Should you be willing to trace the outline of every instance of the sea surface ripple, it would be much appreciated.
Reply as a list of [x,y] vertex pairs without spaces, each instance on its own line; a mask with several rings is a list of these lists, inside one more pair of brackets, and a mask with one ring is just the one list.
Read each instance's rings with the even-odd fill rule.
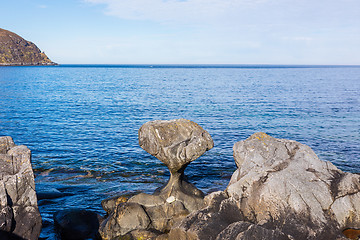
[[138,130],[146,121],[185,118],[196,122],[209,132],[214,139],[215,147],[188,166],[186,173],[189,180],[206,193],[224,189],[236,168],[232,155],[232,147],[235,142],[245,139],[255,132],[262,131],[275,137],[295,140],[310,146],[322,160],[330,161],[342,170],[360,173],[360,67],[354,66],[227,66],[131,66],[100,65],[96,66],[76,65],[65,65],[50,67],[0,67],[0,135],[13,137],[16,144],[24,144],[32,150],[32,161],[36,179],[36,187],[39,192],[58,191],[63,193],[62,197],[51,199],[40,199],[39,203],[44,225],[41,238],[55,239],[52,215],[57,210],[72,208],[84,208],[104,214],[99,201],[118,194],[132,194],[139,191],[150,193],[165,183],[170,173],[163,164],[140,148],[138,144]]

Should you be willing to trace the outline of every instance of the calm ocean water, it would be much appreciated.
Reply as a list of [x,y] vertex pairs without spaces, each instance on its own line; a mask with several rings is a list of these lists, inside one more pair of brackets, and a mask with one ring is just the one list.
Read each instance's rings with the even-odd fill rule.
[[39,192],[62,192],[64,197],[38,200],[45,227],[40,237],[54,239],[52,214],[58,210],[72,208],[85,208],[104,214],[99,201],[108,197],[121,194],[129,194],[139,191],[150,193],[166,182],[169,175],[167,168],[139,147],[137,131],[143,123],[151,120],[185,118],[195,121],[212,135],[216,146],[187,167],[186,172],[189,180],[206,193],[225,189],[231,175],[236,168],[232,155],[232,147],[235,142],[245,139],[255,132],[262,131],[279,138],[293,139],[310,146],[322,160],[330,161],[342,170],[360,173],[360,67],[272,66],[146,66],[77,66],[65,65],[52,67],[0,67],[0,135],[12,136],[16,144],[26,144],[32,151],[32,162],[36,177],[36,187]]

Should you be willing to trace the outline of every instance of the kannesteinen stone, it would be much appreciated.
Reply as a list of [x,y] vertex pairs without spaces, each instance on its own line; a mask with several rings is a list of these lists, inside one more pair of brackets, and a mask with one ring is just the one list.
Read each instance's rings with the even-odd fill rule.
[[169,168],[170,172],[174,174],[180,171],[183,172],[184,169],[188,164],[196,159],[213,147],[213,141],[209,133],[206,131],[196,123],[185,119],[177,119],[168,121],[162,120],[158,120],[145,123],[139,130],[139,145],[146,151],[160,160]]
[[244,141],[239,142],[234,145],[234,158],[238,168],[234,173],[227,188],[224,192],[216,192],[205,197],[205,208],[193,212],[181,221],[175,224],[165,239],[178,239],[179,235],[183,239],[300,239],[346,239],[341,232],[347,228],[360,228],[360,175],[343,172],[329,162],[321,161],[309,147],[295,141],[274,138],[263,133],[256,133]]
[[41,217],[39,212],[35,190],[35,185],[33,172],[31,164],[31,151],[25,146],[16,146],[11,137],[0,137],[0,233],[10,238],[20,237],[24,239],[38,239],[41,229]]
[[163,187],[157,190],[152,195],[143,193],[131,197],[128,201],[124,201],[124,198],[114,198],[103,201],[102,205],[109,215],[105,221],[100,225],[100,233],[103,239],[111,239],[120,236],[138,236],[145,233],[148,237],[169,231],[174,223],[182,219],[190,213],[203,207],[204,203],[204,194],[192,184],[184,180],[184,171],[187,165],[199,157],[205,152],[213,147],[213,141],[209,133],[202,128],[197,124],[191,121],[183,119],[166,121],[154,121],[146,123],[139,129],[139,143],[141,147],[164,163],[170,170],[171,176],[167,184]]

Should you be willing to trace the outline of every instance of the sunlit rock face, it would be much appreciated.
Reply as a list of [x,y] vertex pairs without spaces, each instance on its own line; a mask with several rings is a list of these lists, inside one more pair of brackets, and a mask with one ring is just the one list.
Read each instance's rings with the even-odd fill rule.
[[0,137],[0,238],[5,239],[13,237],[20,237],[24,239],[38,239],[41,229],[41,224],[42,220],[40,214],[37,203],[37,199],[35,191],[35,187],[34,176],[31,164],[31,152],[27,147],[22,145],[20,146],[15,145],[11,137]]
[[247,219],[265,225],[271,225],[289,234],[293,234],[297,236],[325,238],[327,234],[334,234],[334,230],[343,229],[349,227],[358,227],[360,223],[360,175],[347,173],[338,169],[330,162],[321,161],[309,146],[291,140],[277,139],[263,133],[256,133],[244,141],[239,142],[234,145],[234,157],[238,168],[234,174],[226,190],[230,197],[238,199],[242,212]]
[[152,194],[141,193],[131,197],[127,202],[123,197],[107,199],[102,202],[109,215],[100,227],[100,233],[103,239],[111,239],[115,237],[128,235],[132,237],[145,236],[151,236],[167,232],[171,229],[175,222],[179,221],[192,212],[204,207],[204,194],[192,184],[184,180],[184,171],[188,164],[195,160],[207,151],[212,148],[214,144],[210,134],[197,124],[191,121],[184,119],[176,119],[178,120],[162,121],[158,120],[145,123],[139,130],[139,143],[141,147],[149,153],[157,158],[167,166],[171,174],[170,178],[165,186],[157,190]]
[[235,143],[233,148],[235,161],[238,168],[234,173],[225,191],[213,193],[205,197],[205,207],[192,213],[174,225],[168,235],[168,239],[176,239],[178,235],[186,239],[293,239],[297,240],[306,239],[346,239],[342,232],[345,228],[360,228],[360,175],[342,172],[329,162],[321,161],[310,147],[295,141],[274,138],[264,133],[255,133],[246,140]]

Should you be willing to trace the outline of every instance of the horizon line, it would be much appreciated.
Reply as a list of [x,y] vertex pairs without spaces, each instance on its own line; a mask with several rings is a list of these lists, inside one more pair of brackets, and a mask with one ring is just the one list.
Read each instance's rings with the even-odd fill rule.
[[248,64],[236,63],[57,63],[57,66],[138,66],[151,67],[174,66],[184,67],[187,66],[222,67],[360,67],[360,64],[281,64],[283,63],[277,64],[272,64],[264,63],[258,64],[252,63]]

